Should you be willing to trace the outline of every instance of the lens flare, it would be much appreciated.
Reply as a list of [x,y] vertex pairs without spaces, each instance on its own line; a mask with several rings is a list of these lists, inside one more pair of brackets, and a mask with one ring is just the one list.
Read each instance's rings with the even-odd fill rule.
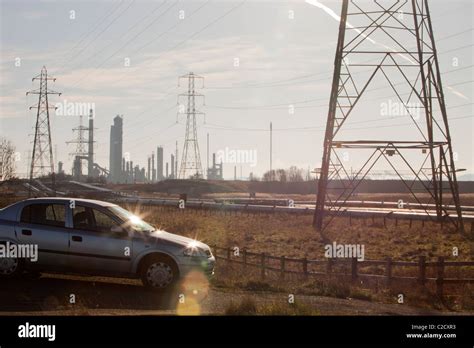
[[197,248],[198,244],[199,243],[195,240],[194,240],[188,244],[188,247],[193,249]]
[[182,293],[184,296],[183,301],[179,301],[177,305],[177,315],[198,315],[202,313],[201,302],[208,296],[209,292],[209,281],[205,275],[201,272],[197,271],[192,271],[185,276],[181,284]]
[[138,224],[142,221],[138,216],[134,215],[133,214],[130,218],[130,221],[134,224]]

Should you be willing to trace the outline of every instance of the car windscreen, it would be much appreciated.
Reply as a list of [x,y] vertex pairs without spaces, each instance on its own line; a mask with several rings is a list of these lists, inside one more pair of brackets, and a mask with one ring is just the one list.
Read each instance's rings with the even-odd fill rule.
[[129,225],[135,230],[141,232],[150,232],[155,230],[155,227],[147,223],[132,213],[118,206],[113,206],[106,208],[111,212]]

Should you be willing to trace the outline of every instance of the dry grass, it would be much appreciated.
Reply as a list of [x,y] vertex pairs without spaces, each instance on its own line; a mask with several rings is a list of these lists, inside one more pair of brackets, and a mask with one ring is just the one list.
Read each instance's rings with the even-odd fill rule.
[[283,281],[276,276],[269,275],[263,280],[259,278],[259,271],[249,268],[245,270],[239,265],[221,262],[217,270],[216,276],[212,283],[213,287],[220,289],[226,289],[248,291],[255,294],[264,293],[297,294],[301,295],[331,297],[341,299],[356,299],[376,303],[399,304],[399,294],[403,294],[403,305],[424,309],[432,309],[451,312],[462,311],[474,311],[474,294],[472,286],[468,285],[445,286],[445,296],[441,298],[437,296],[434,284],[422,286],[412,282],[394,282],[389,287],[383,282],[351,282],[348,278],[332,276],[305,279],[295,276],[286,277]]
[[[472,243],[448,226],[444,226],[434,223],[413,222],[412,227],[405,221],[399,221],[397,226],[393,220],[387,220],[387,227],[383,226],[382,220],[360,219],[352,219],[352,226],[347,218],[336,218],[325,234],[326,241],[311,227],[312,217],[286,214],[249,215],[241,213],[205,212],[191,209],[179,210],[173,208],[143,207],[139,212],[150,222],[168,231],[201,240],[209,244],[217,246],[246,248],[254,252],[265,252],[272,255],[302,258],[306,256],[311,259],[324,259],[324,247],[327,241],[348,244],[363,244],[365,248],[365,259],[369,260],[373,259],[378,260],[390,257],[396,260],[415,261],[422,255],[430,259],[440,256],[455,260],[472,260]],[[453,258],[453,248],[459,249],[459,257]]]
[[233,316],[242,315],[244,316],[249,315],[265,315],[269,316],[276,315],[293,316],[291,315],[300,316],[309,316],[320,315],[317,310],[301,304],[297,302],[290,304],[283,304],[279,302],[267,303],[257,303],[252,298],[246,297],[238,302],[231,302],[225,310],[225,315],[235,315]]

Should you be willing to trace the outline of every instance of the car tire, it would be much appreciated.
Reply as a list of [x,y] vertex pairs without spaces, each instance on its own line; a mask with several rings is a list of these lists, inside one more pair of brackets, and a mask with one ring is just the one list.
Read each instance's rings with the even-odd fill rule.
[[143,285],[148,289],[159,292],[165,292],[173,289],[178,279],[178,268],[175,262],[170,257],[163,255],[153,255],[146,258],[143,262],[140,268],[140,275]]
[[[11,278],[15,278],[22,274],[24,269],[24,260],[19,258],[1,258],[0,261],[0,278],[6,279]],[[1,243],[4,244],[6,243]]]

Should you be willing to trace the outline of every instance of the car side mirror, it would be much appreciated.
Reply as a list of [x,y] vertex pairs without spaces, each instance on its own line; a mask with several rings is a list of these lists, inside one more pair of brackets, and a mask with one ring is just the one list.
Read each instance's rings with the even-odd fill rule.
[[125,229],[121,226],[119,226],[115,225],[117,226],[112,226],[110,230],[113,233],[124,233],[125,231]]

